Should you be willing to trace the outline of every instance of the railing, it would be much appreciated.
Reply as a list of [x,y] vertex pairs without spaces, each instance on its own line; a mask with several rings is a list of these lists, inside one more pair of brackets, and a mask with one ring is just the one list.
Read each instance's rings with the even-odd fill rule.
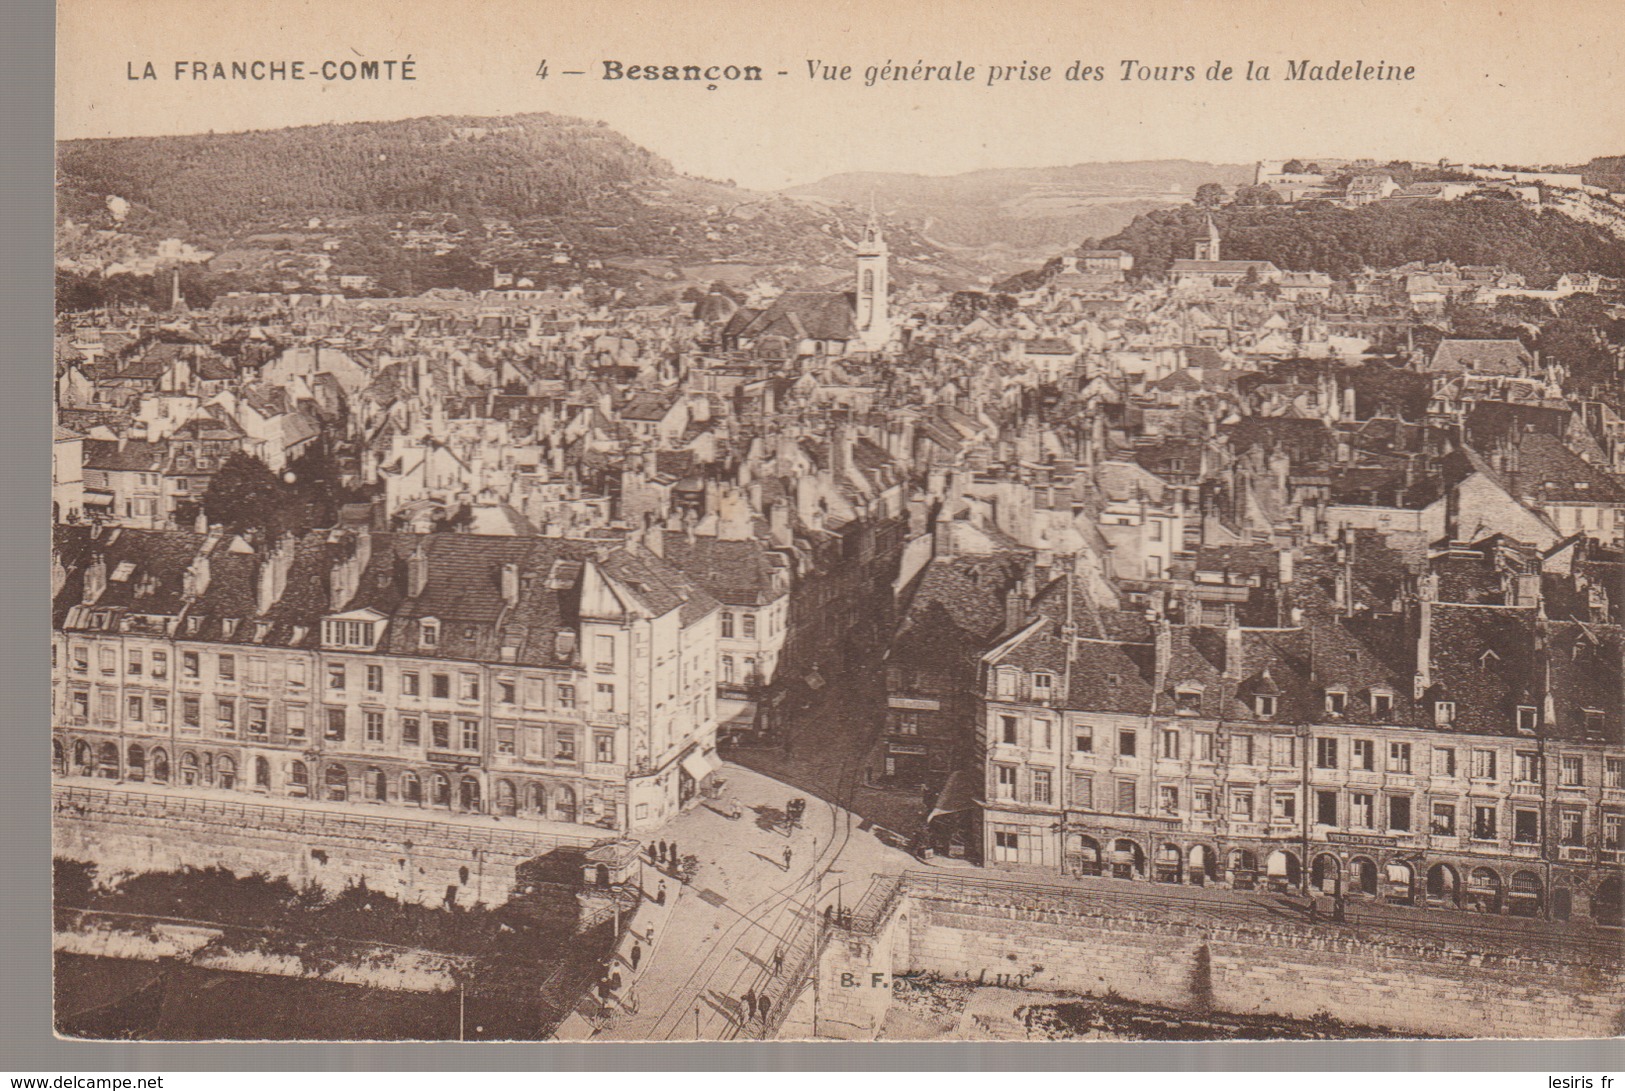
[[302,835],[354,836],[362,833],[393,842],[464,848],[472,847],[531,857],[561,847],[585,847],[597,843],[602,837],[489,830],[460,823],[442,823],[301,806],[227,801],[179,794],[144,792],[59,784],[52,789],[55,810],[93,812],[162,820],[193,820],[247,830],[263,830]]

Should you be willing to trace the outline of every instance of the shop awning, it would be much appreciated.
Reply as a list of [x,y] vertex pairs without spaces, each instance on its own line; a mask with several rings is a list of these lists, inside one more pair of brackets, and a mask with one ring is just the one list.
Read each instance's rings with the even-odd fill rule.
[[697,782],[702,780],[719,766],[702,751],[697,750],[682,759],[681,768]]
[[927,819],[927,824],[942,816],[970,810],[975,804],[972,782],[957,771],[950,775]]
[[757,707],[755,702],[719,698],[716,703],[718,728],[737,727],[753,727],[757,718]]

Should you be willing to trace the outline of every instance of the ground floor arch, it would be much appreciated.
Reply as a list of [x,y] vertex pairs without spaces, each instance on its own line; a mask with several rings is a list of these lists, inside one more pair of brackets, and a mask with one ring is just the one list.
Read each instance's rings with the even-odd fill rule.
[[1135,841],[1129,838],[1117,838],[1112,842],[1111,865],[1111,875],[1116,878],[1128,879],[1143,878],[1146,873],[1146,856],[1142,847]]
[[1067,836],[1066,858],[1068,863],[1068,868],[1075,876],[1098,876],[1103,872],[1101,844],[1092,837],[1079,833],[1072,833]]
[[1310,882],[1312,887],[1323,895],[1333,895],[1337,893],[1342,874],[1341,860],[1328,852],[1315,855],[1311,863]]
[[1276,849],[1269,854],[1265,862],[1265,873],[1270,888],[1279,892],[1298,887],[1301,881],[1301,863],[1296,853],[1283,849]]
[[1206,885],[1218,879],[1219,857],[1213,848],[1204,844],[1198,844],[1191,847],[1188,854],[1188,868],[1189,882],[1194,885]]
[[1461,882],[1459,873],[1451,864],[1440,862],[1432,865],[1426,873],[1425,894],[1427,905],[1453,908],[1459,906],[1461,897]]
[[1513,874],[1509,883],[1507,895],[1507,910],[1509,915],[1535,917],[1542,915],[1544,908],[1544,885],[1538,875],[1529,871],[1520,871]]
[[1155,862],[1154,876],[1157,881],[1176,884],[1184,881],[1184,868],[1185,854],[1178,844],[1164,843],[1158,847]]
[[1368,857],[1359,856],[1352,859],[1349,864],[1349,893],[1375,897],[1379,891],[1378,869],[1376,863]]
[[1483,912],[1496,913],[1501,912],[1503,901],[1503,883],[1500,875],[1492,868],[1481,866],[1473,869],[1469,876],[1466,901],[1469,906]]

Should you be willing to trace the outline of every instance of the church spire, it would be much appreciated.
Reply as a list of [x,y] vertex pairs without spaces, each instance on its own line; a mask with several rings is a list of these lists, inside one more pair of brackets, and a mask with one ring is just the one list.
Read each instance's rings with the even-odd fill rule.
[[1220,260],[1221,244],[1219,232],[1210,212],[1206,218],[1207,235],[1206,239],[1197,242],[1195,250],[1195,259],[1199,261],[1211,261],[1216,262]]
[[866,350],[879,351],[890,340],[891,330],[888,309],[888,254],[880,217],[871,197],[871,209],[857,250],[858,282],[856,297],[855,318],[859,338]]

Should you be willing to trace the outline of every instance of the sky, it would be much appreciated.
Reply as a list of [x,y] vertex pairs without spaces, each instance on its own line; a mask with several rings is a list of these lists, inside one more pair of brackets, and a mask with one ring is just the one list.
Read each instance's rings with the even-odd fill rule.
[[[1625,4],[1617,0],[1337,0],[1054,0],[845,2],[841,0],[669,0],[663,3],[566,0],[59,0],[57,124],[59,139],[225,131],[449,114],[488,116],[544,111],[600,120],[691,174],[768,190],[850,171],[897,171],[932,175],[1097,161],[1181,158],[1223,163],[1329,156],[1539,164],[1580,163],[1600,155],[1625,155]],[[628,65],[758,65],[763,80],[718,83],[602,79],[606,59]],[[305,81],[176,80],[175,61],[305,61]],[[1410,81],[1288,82],[1287,61],[1415,67]],[[411,58],[415,80],[322,80],[320,63]],[[869,66],[974,65],[972,81],[864,82]],[[1194,80],[1122,79],[1127,60],[1152,68],[1191,67]],[[988,82],[989,66],[1017,67],[1050,67],[1049,79]],[[852,68],[849,80],[810,79],[810,61]],[[1101,80],[1067,80],[1073,64],[1102,69]],[[1247,62],[1269,66],[1270,80],[1245,80]],[[1229,81],[1204,78],[1215,61],[1232,69]],[[150,61],[158,78],[132,80]]]

